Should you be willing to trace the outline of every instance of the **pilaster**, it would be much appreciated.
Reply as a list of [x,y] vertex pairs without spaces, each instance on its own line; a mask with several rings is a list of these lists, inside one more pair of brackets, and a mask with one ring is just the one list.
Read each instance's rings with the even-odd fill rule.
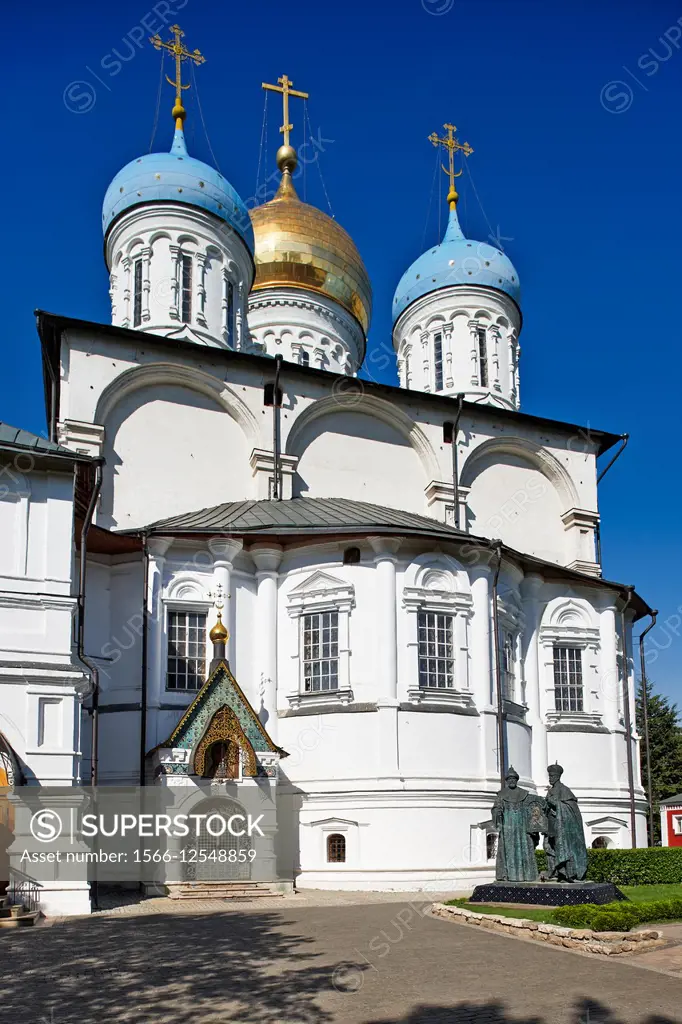
[[256,565],[257,593],[257,610],[256,633],[254,640],[257,644],[259,664],[261,707],[257,709],[262,723],[273,740],[277,743],[277,687],[278,683],[277,666],[278,581],[278,571],[284,551],[281,546],[262,542],[252,546],[248,551]]

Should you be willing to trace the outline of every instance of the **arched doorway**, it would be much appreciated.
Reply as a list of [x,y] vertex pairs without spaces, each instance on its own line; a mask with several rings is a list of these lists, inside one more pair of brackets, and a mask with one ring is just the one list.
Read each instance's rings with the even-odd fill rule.
[[197,836],[193,834],[185,840],[183,873],[185,882],[229,882],[251,880],[251,862],[248,853],[251,848],[251,840],[248,835],[238,836],[231,833],[225,824],[232,815],[247,816],[243,807],[235,801],[225,798],[216,797],[202,802],[192,809],[192,813],[204,816],[200,822]]
[[255,752],[244,732],[234,711],[224,704],[213,715],[196,747],[193,757],[193,774],[205,779],[218,778],[241,779],[242,775],[255,776],[257,772]]
[[214,741],[206,750],[203,778],[211,779],[238,779],[240,774],[240,749],[238,744],[230,739]]

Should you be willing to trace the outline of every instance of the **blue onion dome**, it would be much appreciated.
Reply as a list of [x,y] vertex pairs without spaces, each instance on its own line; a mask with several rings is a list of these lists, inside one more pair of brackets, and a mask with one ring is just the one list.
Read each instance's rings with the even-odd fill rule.
[[181,119],[176,125],[172,149],[167,153],[151,153],[132,161],[120,170],[111,183],[104,198],[102,217],[104,235],[121,213],[138,205],[157,202],[177,202],[207,210],[230,226],[253,252],[253,231],[247,207],[231,184],[214,167],[188,155]]
[[520,285],[517,271],[504,253],[487,243],[466,239],[461,229],[456,212],[456,200],[450,203],[448,225],[442,242],[421,255],[403,275],[395,291],[392,310],[394,323],[405,309],[413,302],[424,295],[445,287],[472,284],[488,287],[504,292],[518,305],[520,304]]

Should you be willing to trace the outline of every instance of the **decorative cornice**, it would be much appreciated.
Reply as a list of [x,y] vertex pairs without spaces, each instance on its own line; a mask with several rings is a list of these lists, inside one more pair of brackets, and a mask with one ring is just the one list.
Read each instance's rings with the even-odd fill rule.
[[330,306],[310,298],[289,294],[283,294],[279,288],[275,294],[273,289],[269,292],[263,290],[250,294],[248,301],[248,313],[257,310],[265,310],[278,307],[313,311],[330,322],[337,324],[345,330],[350,331],[360,348],[364,347],[364,338],[360,326],[349,314],[345,314],[341,307],[337,310]]

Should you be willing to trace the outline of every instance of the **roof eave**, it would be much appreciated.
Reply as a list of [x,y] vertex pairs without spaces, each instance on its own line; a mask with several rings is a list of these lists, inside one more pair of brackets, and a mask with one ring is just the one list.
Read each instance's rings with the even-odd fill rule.
[[[139,341],[151,345],[196,353],[197,346],[192,342],[176,339],[170,340],[162,336],[115,326],[63,316],[36,309],[38,329],[45,351],[46,343],[44,336],[49,328],[60,333],[66,328],[81,329],[87,331],[97,330],[105,335]],[[596,455],[601,455],[619,441],[623,435],[594,429],[590,427],[522,412],[484,405],[464,400],[462,407],[468,411],[488,414],[504,418],[512,418],[522,424],[529,424],[556,429],[568,434],[582,437],[595,445]],[[413,399],[417,397],[428,405],[440,404],[444,411],[444,417],[452,416],[453,398],[446,396],[435,395],[424,392],[411,392],[396,385],[384,384],[361,378],[363,387],[368,391],[393,398]],[[268,373],[273,373],[274,357],[234,351],[229,349],[211,348],[210,352],[216,357],[266,368]],[[306,367],[284,360],[287,371],[328,382],[335,379],[348,380],[347,376],[312,367]],[[56,365],[58,370],[59,350],[57,342]],[[57,413],[58,409],[58,392],[57,388]]]

